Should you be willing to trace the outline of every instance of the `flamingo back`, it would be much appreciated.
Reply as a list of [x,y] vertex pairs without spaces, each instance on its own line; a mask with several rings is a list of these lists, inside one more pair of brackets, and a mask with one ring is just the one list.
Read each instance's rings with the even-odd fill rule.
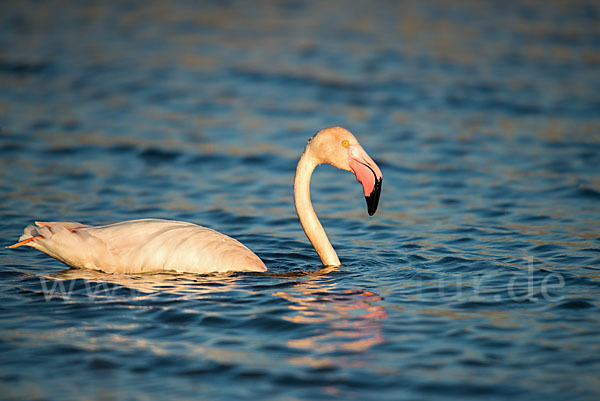
[[199,273],[207,273],[231,271],[263,271],[268,270],[260,258],[238,241],[222,233],[192,223],[155,219],[142,219],[95,227],[73,222],[41,222],[26,227],[20,240],[25,241],[34,238],[25,244],[47,254],[72,267],[92,269],[112,273],[134,273],[168,271]]

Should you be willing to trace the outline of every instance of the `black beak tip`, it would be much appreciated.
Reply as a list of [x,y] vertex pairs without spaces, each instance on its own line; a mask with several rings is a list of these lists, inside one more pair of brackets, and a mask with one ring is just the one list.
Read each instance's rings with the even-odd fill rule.
[[370,195],[365,197],[367,205],[368,211],[369,216],[373,216],[377,210],[382,184],[382,178],[375,180],[375,185]]

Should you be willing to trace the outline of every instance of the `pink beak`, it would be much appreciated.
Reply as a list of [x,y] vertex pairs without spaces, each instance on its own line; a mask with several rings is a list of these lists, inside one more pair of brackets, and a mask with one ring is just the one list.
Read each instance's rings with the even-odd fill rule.
[[368,155],[360,145],[356,144],[348,147],[349,166],[356,176],[357,180],[362,184],[368,209],[368,213],[371,217],[376,212],[380,196],[382,181],[382,174],[379,168],[373,160]]

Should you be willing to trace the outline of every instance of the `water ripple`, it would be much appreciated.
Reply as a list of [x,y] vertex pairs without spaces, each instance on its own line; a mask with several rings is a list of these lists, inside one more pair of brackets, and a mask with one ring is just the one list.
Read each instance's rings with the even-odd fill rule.
[[[71,269],[30,249],[0,249],[0,293],[0,382],[5,400],[64,398],[133,399],[375,399],[379,400],[469,398],[531,400],[598,399],[598,294],[600,283],[598,71],[599,62],[598,9],[591,1],[496,5],[465,2],[346,4],[295,1],[246,3],[167,3],[37,4],[35,13],[27,2],[16,2],[0,12],[0,114],[3,118],[0,131],[2,236],[7,246],[34,220],[67,220],[95,224],[147,217],[190,220],[234,236],[254,250],[270,268],[267,273],[114,275]],[[316,170],[310,190],[314,205],[343,264],[338,269],[324,268],[302,231],[293,206],[293,177],[300,152],[317,129],[336,124],[350,127],[385,175],[380,208],[374,217],[367,216],[361,187],[352,175],[323,166]]]

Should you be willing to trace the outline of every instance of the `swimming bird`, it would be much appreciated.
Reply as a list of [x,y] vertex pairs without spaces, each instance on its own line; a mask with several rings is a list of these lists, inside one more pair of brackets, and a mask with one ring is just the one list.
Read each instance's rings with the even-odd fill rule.
[[[18,242],[6,248],[14,248],[25,245],[39,250],[71,267],[97,270],[109,273],[135,273],[169,271],[196,273],[208,273],[232,271],[266,271],[267,267],[257,255],[237,240],[214,230],[187,222],[156,219],[141,219],[128,221],[102,226],[91,226],[75,222],[37,222],[26,227]],[[382,182],[382,174],[379,168],[349,131],[340,127],[329,127],[320,131],[309,140],[297,166],[294,182],[294,200],[297,214],[306,235],[318,254],[325,267],[340,266],[339,259],[314,211],[310,198],[310,182],[313,171],[319,165],[325,163],[353,173],[362,185],[368,208],[368,214],[372,216],[377,210]]]

